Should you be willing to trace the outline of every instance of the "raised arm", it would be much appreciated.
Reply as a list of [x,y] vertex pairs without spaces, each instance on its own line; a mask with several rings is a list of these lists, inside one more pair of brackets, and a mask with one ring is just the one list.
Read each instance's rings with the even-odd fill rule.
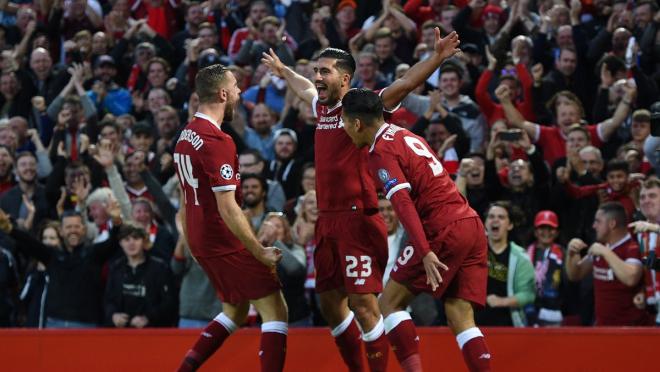
[[415,64],[400,78],[395,81],[387,88],[383,91],[381,95],[385,109],[390,109],[394,108],[412,91],[421,84],[436,70],[437,70],[444,61],[460,51],[459,47],[460,41],[457,33],[453,32],[441,39],[439,28],[435,27],[435,36],[434,53],[428,58]]
[[532,141],[536,143],[537,139],[538,124],[527,121],[514,105],[511,98],[512,93],[507,85],[502,84],[496,89],[495,93],[499,100],[504,111],[507,121],[512,126],[524,130]]
[[592,271],[592,261],[586,258],[581,258],[580,251],[587,248],[586,243],[580,239],[574,238],[569,242],[567,259],[565,267],[567,276],[570,281],[579,281]]
[[624,86],[625,92],[623,97],[617,106],[617,107],[611,119],[606,120],[599,124],[599,131],[603,141],[608,141],[610,137],[622,124],[628,116],[632,105],[636,97],[637,90],[634,82],[629,81]]
[[235,199],[235,191],[225,191],[215,192],[216,201],[218,210],[224,222],[230,230],[243,244],[250,253],[261,262],[267,266],[274,267],[281,258],[281,253],[278,249],[270,247],[263,247],[254,234],[248,220]]
[[279,58],[272,49],[269,49],[269,53],[263,53],[263,57],[261,60],[270,70],[275,75],[286,80],[288,87],[294,91],[301,99],[311,105],[317,94],[316,88],[312,82],[308,79],[292,70],[291,68],[283,64]]

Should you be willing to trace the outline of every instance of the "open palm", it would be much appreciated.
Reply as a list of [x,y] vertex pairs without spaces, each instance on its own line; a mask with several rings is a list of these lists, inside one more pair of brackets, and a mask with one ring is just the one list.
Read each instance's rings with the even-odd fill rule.
[[442,39],[441,35],[440,30],[437,26],[435,29],[435,41],[434,48],[435,52],[443,59],[451,57],[461,51],[458,47],[460,43],[459,37],[457,33],[453,31]]

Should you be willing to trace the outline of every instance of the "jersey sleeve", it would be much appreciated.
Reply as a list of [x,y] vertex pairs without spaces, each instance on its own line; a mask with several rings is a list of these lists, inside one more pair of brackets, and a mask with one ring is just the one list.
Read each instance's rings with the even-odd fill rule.
[[636,244],[630,244],[626,246],[626,250],[622,253],[626,256],[622,257],[625,263],[636,265],[642,266],[641,255],[640,250],[638,245]]
[[200,159],[204,176],[208,178],[209,184],[213,192],[233,191],[237,189],[240,177],[237,172],[236,165],[236,153],[235,146],[231,142],[224,139],[214,139],[202,147],[200,155]]
[[395,155],[387,152],[370,153],[369,162],[370,172],[377,185],[381,185],[388,200],[398,191],[405,189],[411,189],[411,186],[400,167]]

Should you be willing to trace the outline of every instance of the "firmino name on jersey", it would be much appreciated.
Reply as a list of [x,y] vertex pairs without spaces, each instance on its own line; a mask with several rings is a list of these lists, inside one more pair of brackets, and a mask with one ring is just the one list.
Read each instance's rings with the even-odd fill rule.
[[326,130],[331,129],[335,129],[343,127],[343,121],[339,118],[338,114],[333,116],[328,116],[330,117],[322,116],[320,117],[317,125],[317,129],[321,129]]
[[189,129],[184,129],[186,130],[183,130],[177,142],[177,143],[181,141],[186,141],[190,142],[194,149],[198,151],[203,145],[204,143],[203,139],[195,132],[194,131]]

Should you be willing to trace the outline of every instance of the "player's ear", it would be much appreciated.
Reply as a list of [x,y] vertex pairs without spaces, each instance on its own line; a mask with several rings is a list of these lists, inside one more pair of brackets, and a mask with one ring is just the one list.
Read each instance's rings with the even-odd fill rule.
[[228,94],[226,89],[222,88],[219,89],[220,102],[226,102],[228,99]]

